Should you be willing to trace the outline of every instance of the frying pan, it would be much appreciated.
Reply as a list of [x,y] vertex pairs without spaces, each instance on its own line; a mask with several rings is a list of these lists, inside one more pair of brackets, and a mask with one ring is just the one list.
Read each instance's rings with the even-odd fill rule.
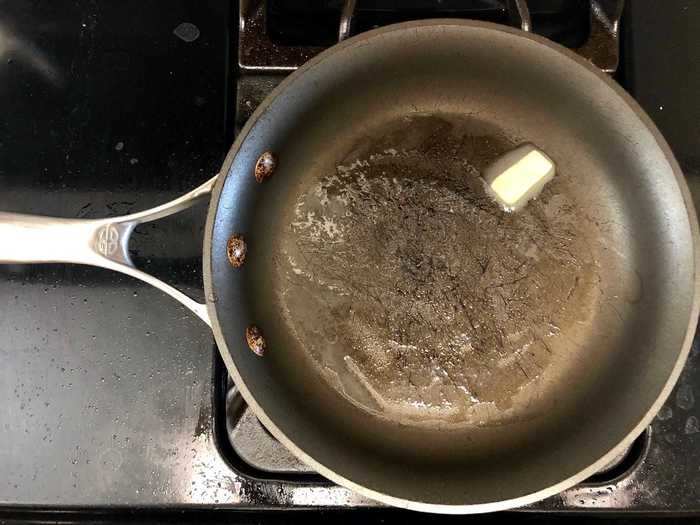
[[[4,213],[0,215],[0,262],[74,262],[106,267],[142,279],[178,299],[211,326],[229,373],[260,420],[285,446],[327,478],[384,503],[423,511],[465,513],[513,508],[550,496],[585,479],[611,460],[645,428],[668,395],[688,354],[698,315],[698,224],[682,173],[658,130],[630,97],[594,67],[552,42],[505,27],[469,21],[437,20],[395,25],[360,35],[323,52],[287,78],[256,111],[238,137],[217,176],[178,200],[148,211],[106,220],[53,219]],[[203,256],[206,306],[131,266],[128,238],[135,225],[181,210],[211,193]],[[520,212],[508,215],[483,197],[479,173],[494,157],[523,142],[533,142],[555,161],[559,172],[541,196]]]

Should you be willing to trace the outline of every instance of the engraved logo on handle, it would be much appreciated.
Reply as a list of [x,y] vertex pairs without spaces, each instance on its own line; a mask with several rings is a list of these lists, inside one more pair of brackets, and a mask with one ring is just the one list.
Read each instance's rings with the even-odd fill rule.
[[97,240],[97,250],[103,255],[109,257],[118,249],[119,234],[118,230],[111,224],[107,224],[99,230]]

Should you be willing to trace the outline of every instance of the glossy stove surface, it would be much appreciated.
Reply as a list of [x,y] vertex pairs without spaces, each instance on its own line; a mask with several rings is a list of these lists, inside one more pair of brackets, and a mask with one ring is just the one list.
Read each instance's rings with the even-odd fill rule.
[[[129,278],[100,269],[63,265],[0,267],[0,363],[0,503],[8,509],[31,507],[202,509],[239,508],[373,507],[372,503],[307,471],[269,436],[231,390],[209,331],[199,320],[162,293]],[[236,68],[238,6],[222,2],[170,2],[156,5],[142,2],[96,3],[85,0],[58,4],[11,3],[0,12],[0,189],[0,210],[93,218],[140,210],[168,200],[198,185],[217,171],[239,124],[255,106],[279,78]],[[675,392],[621,469],[526,509],[551,511],[608,510],[700,512],[700,409],[694,400],[700,386],[700,345],[697,340]],[[700,44],[689,37],[692,20],[700,21],[700,7],[690,2],[657,3],[634,0],[624,13],[619,81],[634,94],[664,132],[680,160],[692,188],[700,188],[698,72],[689,66],[700,58]],[[131,245],[137,264],[196,296],[201,293],[201,250],[205,205],[138,230]]]

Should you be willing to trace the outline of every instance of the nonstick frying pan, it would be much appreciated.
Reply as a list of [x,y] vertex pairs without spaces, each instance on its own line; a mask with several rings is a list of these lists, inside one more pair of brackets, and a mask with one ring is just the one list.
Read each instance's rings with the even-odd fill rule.
[[[552,495],[585,479],[611,460],[643,430],[669,394],[688,353],[698,316],[697,221],[683,176],[662,136],[634,101],[601,72],[563,48],[534,35],[485,23],[438,20],[401,24],[362,34],[326,51],[289,76],[256,111],[238,137],[217,176],[189,194],[159,208],[121,218],[84,221],[0,214],[0,262],[77,262],[110,268],[150,282],[179,300],[211,326],[229,372],[259,419],[284,445],[326,477],[381,502],[418,510],[459,513],[491,511],[518,506]],[[128,254],[128,236],[137,224],[176,212],[212,191],[203,255],[206,307],[132,266]],[[539,198],[518,213],[506,214],[485,196],[479,174],[496,157],[523,142],[533,143],[556,161],[558,173]]]

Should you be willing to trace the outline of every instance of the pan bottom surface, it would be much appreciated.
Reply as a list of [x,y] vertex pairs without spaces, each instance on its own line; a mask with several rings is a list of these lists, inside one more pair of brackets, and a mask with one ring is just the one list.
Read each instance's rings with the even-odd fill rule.
[[480,174],[493,160],[522,142],[491,125],[466,116],[424,113],[386,122],[350,146],[347,156],[332,170],[319,174],[297,194],[286,235],[281,238],[276,267],[280,302],[289,331],[295,334],[321,376],[348,400],[375,415],[405,424],[482,425],[526,416],[545,385],[570,363],[577,348],[568,340],[591,320],[601,301],[601,271],[597,257],[603,237],[595,223],[577,203],[565,173],[559,173],[539,198],[517,213],[504,212],[486,193]]

